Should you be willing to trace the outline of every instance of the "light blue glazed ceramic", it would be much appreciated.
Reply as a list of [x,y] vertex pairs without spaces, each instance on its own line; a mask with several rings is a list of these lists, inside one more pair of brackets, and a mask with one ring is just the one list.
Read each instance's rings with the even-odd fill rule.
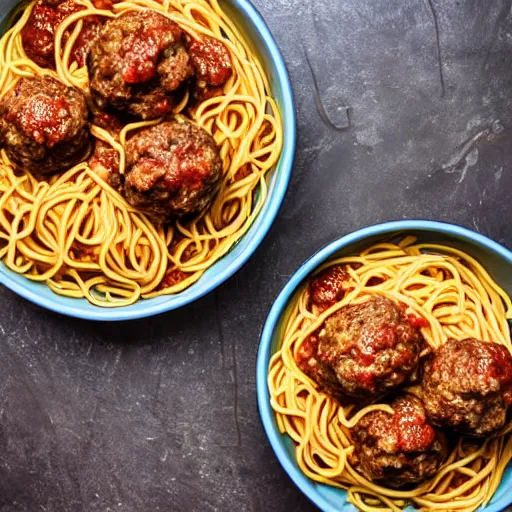
[[[134,319],[157,314],[177,308],[192,302],[211,291],[235,273],[249,258],[259,245],[274,221],[284,196],[291,172],[295,148],[296,134],[295,112],[290,82],[282,57],[270,32],[261,16],[248,0],[221,0],[220,4],[244,35],[253,50],[259,57],[269,77],[272,94],[280,108],[284,132],[284,142],[282,154],[269,182],[268,197],[258,217],[245,235],[231,251],[204,273],[200,280],[184,291],[176,295],[160,297],[147,300],[141,300],[131,306],[108,309],[95,306],[82,299],[71,299],[54,294],[44,284],[34,283],[25,278],[10,271],[0,263],[0,282],[18,294],[45,308],[71,316],[94,320],[111,321]],[[15,0],[0,0],[0,20],[4,30],[8,15],[19,2]]]
[[[381,240],[400,234],[412,234],[418,236],[419,241],[438,242],[464,250],[482,263],[496,281],[512,296],[512,252],[490,239],[464,228],[453,225],[428,221],[396,221],[365,228],[340,238],[318,252],[299,268],[281,292],[270,311],[262,333],[257,362],[257,391],[260,414],[267,436],[278,459],[286,472],[303,493],[324,512],[352,512],[357,509],[346,501],[346,491],[317,483],[306,477],[297,466],[293,444],[288,436],[280,434],[271,408],[267,383],[267,373],[270,359],[281,339],[290,303],[301,284],[313,272],[324,262],[332,258],[353,254]],[[512,502],[512,469],[510,465],[506,470],[500,486],[492,501],[483,509],[487,512],[499,512]],[[409,506],[408,511],[415,510]]]

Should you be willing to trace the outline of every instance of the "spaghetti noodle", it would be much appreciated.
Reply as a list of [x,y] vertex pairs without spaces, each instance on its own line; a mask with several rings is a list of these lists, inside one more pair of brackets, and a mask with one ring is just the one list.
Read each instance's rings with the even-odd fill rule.
[[[267,197],[266,177],[279,158],[282,145],[282,129],[278,107],[270,95],[270,87],[261,65],[242,35],[214,0],[128,0],[114,4],[111,11],[97,8],[88,0],[76,0],[84,8],[65,18],[55,31],[55,71],[42,68],[28,58],[23,48],[21,33],[35,4],[19,10],[19,18],[0,40],[0,99],[12,88],[20,77],[49,74],[88,93],[89,86],[87,68],[70,61],[71,52],[87,17],[114,18],[129,11],[151,9],[173,20],[193,39],[208,37],[220,40],[228,48],[234,73],[224,86],[221,94],[201,102],[190,114],[194,122],[213,136],[223,161],[223,172],[220,189],[209,210],[186,222],[180,221],[164,226],[153,225],[143,214],[135,209],[83,162],[63,174],[38,182],[27,172],[18,173],[3,150],[0,162],[0,257],[8,268],[32,280],[44,282],[56,293],[71,297],[84,297],[94,304],[107,307],[131,304],[140,298],[178,293],[195,282],[244,235],[261,209]],[[92,125],[90,134],[118,151],[121,174],[125,165],[125,142],[131,131],[156,124],[157,120],[128,124],[117,137],[99,126]],[[177,119],[184,119],[188,94],[173,111]]]
[[[422,510],[473,511],[490,500],[497,489],[506,466],[512,457],[512,425],[506,426],[494,436],[482,441],[461,437],[434,478],[407,490],[394,490],[371,482],[358,473],[351,461],[354,448],[350,431],[368,412],[379,410],[393,412],[388,405],[378,403],[356,410],[354,405],[342,406],[329,395],[318,390],[316,384],[298,368],[296,361],[302,343],[322,325],[328,317],[348,304],[362,303],[376,293],[405,304],[429,323],[421,329],[424,339],[433,350],[451,338],[460,339],[472,337],[501,344],[512,352],[510,332],[507,320],[512,317],[512,301],[476,260],[458,249],[432,244],[416,244],[414,237],[407,237],[397,243],[382,243],[375,245],[355,256],[344,257],[329,262],[319,270],[335,265],[343,265],[347,269],[353,286],[340,301],[322,312],[311,306],[309,287],[305,286],[299,292],[288,310],[281,346],[271,359],[268,376],[271,402],[280,432],[288,435],[295,442],[297,463],[305,475],[318,482],[347,489],[349,501],[363,511],[399,511],[410,503]],[[417,387],[406,390],[421,395],[421,390]]]

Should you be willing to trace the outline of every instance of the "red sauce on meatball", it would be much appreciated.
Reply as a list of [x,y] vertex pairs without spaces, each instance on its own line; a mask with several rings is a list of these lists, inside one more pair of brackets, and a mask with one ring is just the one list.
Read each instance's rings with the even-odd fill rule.
[[175,39],[179,40],[181,36],[181,30],[176,23],[162,16],[158,16],[153,19],[151,25],[142,26],[140,30],[124,38],[122,42],[122,50],[124,53],[124,67],[122,71],[122,77],[125,82],[129,84],[136,84],[148,82],[155,76],[157,69],[157,61],[161,53],[168,45],[166,35],[169,31],[175,33]]
[[348,282],[349,276],[342,266],[334,266],[326,269],[310,282],[310,287],[311,303],[321,309],[326,309],[331,306],[336,302],[342,299]]
[[422,403],[415,395],[405,394],[397,397],[389,404],[393,410],[393,415],[382,411],[373,411],[362,418],[351,432],[354,443],[356,459],[356,469],[371,481],[393,488],[399,488],[414,483],[418,483],[434,476],[446,457],[448,447],[444,436],[428,423],[427,415]]
[[91,42],[96,38],[99,33],[102,23],[97,17],[92,16],[85,19],[83,25],[82,29],[73,47],[71,55],[71,62],[76,62],[80,68],[86,64],[86,57],[90,47]]
[[393,447],[394,451],[408,452],[419,452],[428,450],[436,436],[434,428],[427,423],[426,417],[422,409],[413,402],[406,400],[398,400],[393,404],[394,414],[379,414],[379,421],[372,422],[372,432],[373,436],[384,439],[388,439],[393,442]]
[[484,376],[488,382],[495,379],[500,382],[503,398],[507,405],[512,405],[512,359],[507,349],[501,345],[494,343],[488,343],[486,346],[487,351],[491,357],[488,359],[480,359],[474,361],[475,369],[475,373]]
[[[67,17],[86,8],[72,0],[68,0],[58,3],[50,3],[45,0],[39,0],[35,5],[28,20],[21,33],[23,46],[27,56],[39,65],[46,68],[55,68],[54,51],[55,32],[59,24]],[[99,17],[89,16],[83,20],[83,26],[71,53],[71,62],[76,62],[80,68],[85,64],[85,60],[91,41],[98,35],[102,22]],[[106,9],[112,9],[112,2],[108,0],[96,0],[95,4],[97,8]],[[64,44],[69,36],[69,29],[64,35],[62,43]]]
[[119,156],[117,151],[107,144],[101,141],[97,141],[94,153],[88,162],[89,167],[96,173],[105,178],[111,173],[119,171]]
[[224,44],[216,39],[206,37],[200,40],[194,40],[189,47],[189,52],[199,80],[205,82],[205,86],[218,87],[222,85],[231,77],[233,70],[230,56]]
[[54,36],[57,26],[68,16],[84,8],[71,0],[67,0],[55,6],[46,4],[44,0],[39,0],[35,5],[28,20],[21,32],[22,41],[24,49],[28,57],[42,67],[55,68],[54,53]]
[[398,441],[397,446],[398,449],[406,452],[417,452],[425,450],[431,445],[435,438],[435,431],[427,422],[425,415],[409,405],[403,405],[395,409],[395,413],[392,417],[390,427]]
[[190,142],[175,148],[174,155],[177,162],[179,162],[180,171],[180,175],[171,175],[167,176],[165,181],[171,190],[185,185],[192,190],[198,189],[202,187],[205,179],[211,171],[211,168],[204,148],[194,142]]
[[411,326],[420,328],[423,327],[428,327],[429,323],[426,319],[420,316],[413,314],[409,314],[407,318]]
[[425,408],[432,423],[441,426],[446,426],[464,434],[479,437],[484,437],[500,429],[506,422],[508,408],[512,403],[512,357],[505,347],[496,343],[482,341],[472,337],[461,340],[450,339],[436,350],[424,366],[422,383]]
[[178,269],[174,269],[165,276],[159,285],[159,289],[164,289],[169,288],[179,283],[188,277],[188,274]]
[[317,353],[318,343],[318,339],[315,335],[311,335],[304,340],[298,351],[296,359],[297,364],[300,369],[304,371],[307,367],[308,363],[311,358],[315,357]]
[[123,126],[119,118],[115,115],[111,113],[100,110],[96,108],[93,108],[91,114],[92,112],[92,123],[105,129],[112,133],[119,133],[122,129]]
[[6,115],[6,119],[11,122],[17,121],[19,125],[23,126],[25,133],[30,136],[37,142],[51,147],[65,139],[65,127],[62,121],[69,116],[69,105],[63,96],[54,98],[43,96],[43,97],[28,101],[25,110],[10,112]]
[[[349,355],[359,366],[369,366],[373,364],[380,353],[387,349],[394,349],[401,339],[404,338],[404,330],[400,321],[390,321],[389,323],[375,327],[368,323],[366,328],[361,330],[360,337],[356,337],[346,342],[342,350],[338,347],[333,345],[328,346],[330,350],[323,352],[319,350],[318,355],[319,359],[327,364],[334,364],[341,354]],[[401,361],[404,363],[412,361],[416,356],[415,352],[404,349],[401,353]],[[368,382],[371,381],[362,374],[357,376]]]

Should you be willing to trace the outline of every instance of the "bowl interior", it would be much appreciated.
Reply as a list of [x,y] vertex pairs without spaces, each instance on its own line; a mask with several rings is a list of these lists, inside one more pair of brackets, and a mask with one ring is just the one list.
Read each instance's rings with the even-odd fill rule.
[[[345,512],[358,510],[346,501],[346,491],[314,482],[306,477],[300,470],[296,462],[294,445],[288,435],[280,435],[270,403],[266,380],[269,361],[279,345],[287,318],[291,311],[291,301],[303,288],[305,279],[326,260],[353,254],[377,242],[389,240],[405,234],[417,235],[419,242],[441,243],[463,250],[481,262],[495,280],[512,296],[512,252],[481,236],[464,229],[444,224],[411,221],[396,223],[391,223],[366,229],[348,236],[349,240],[347,244],[341,239],[322,250],[305,263],[293,277],[274,304],[264,329],[258,357],[257,380],[258,398],[261,416],[267,435],[276,454],[285,470],[300,489],[324,512]],[[498,491],[485,509],[488,512],[499,512],[512,502],[512,495],[509,490],[512,485],[512,469],[509,464]],[[398,224],[408,226],[404,229],[397,228]],[[364,231],[372,234],[360,235]],[[408,511],[414,510],[411,506]]]
[[[132,305],[120,308],[102,308],[91,304],[84,299],[74,299],[57,295],[43,284],[35,283],[11,271],[0,262],[0,282],[22,296],[46,308],[72,316],[96,320],[112,321],[139,318],[156,314],[178,308],[195,300],[207,293],[227,279],[241,267],[255,250],[269,229],[276,215],[285,193],[290,176],[295,147],[295,115],[291,89],[286,69],[276,45],[261,16],[247,0],[220,0],[220,4],[244,36],[251,48],[259,58],[270,82],[271,92],[276,101],[281,113],[284,136],[283,150],[279,160],[268,181],[268,196],[262,209],[245,236],[233,247],[229,253],[207,270],[201,278],[189,288],[179,294],[138,301]],[[4,33],[12,10],[20,3],[15,0],[0,0],[0,31]]]

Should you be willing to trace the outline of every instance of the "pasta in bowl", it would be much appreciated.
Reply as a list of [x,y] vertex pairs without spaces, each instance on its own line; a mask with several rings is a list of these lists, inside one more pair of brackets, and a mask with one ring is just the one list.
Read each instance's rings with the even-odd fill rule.
[[258,356],[257,381],[259,407],[265,429],[280,462],[295,482],[322,510],[434,510],[500,510],[509,502],[505,494],[511,478],[507,466],[512,454],[508,418],[512,363],[509,328],[511,283],[509,273],[512,253],[497,244],[464,228],[426,221],[405,221],[373,226],[344,237],[319,252],[295,274],[273,306],[263,332]]
[[2,160],[0,190],[0,255],[4,264],[0,272],[2,282],[24,296],[58,312],[98,319],[134,318],[179,307],[206,293],[238,269],[255,249],[273,221],[287,186],[295,144],[295,121],[291,93],[286,71],[271,35],[256,11],[245,1],[156,2],[152,1],[106,2],[37,0],[17,10],[1,43]]

